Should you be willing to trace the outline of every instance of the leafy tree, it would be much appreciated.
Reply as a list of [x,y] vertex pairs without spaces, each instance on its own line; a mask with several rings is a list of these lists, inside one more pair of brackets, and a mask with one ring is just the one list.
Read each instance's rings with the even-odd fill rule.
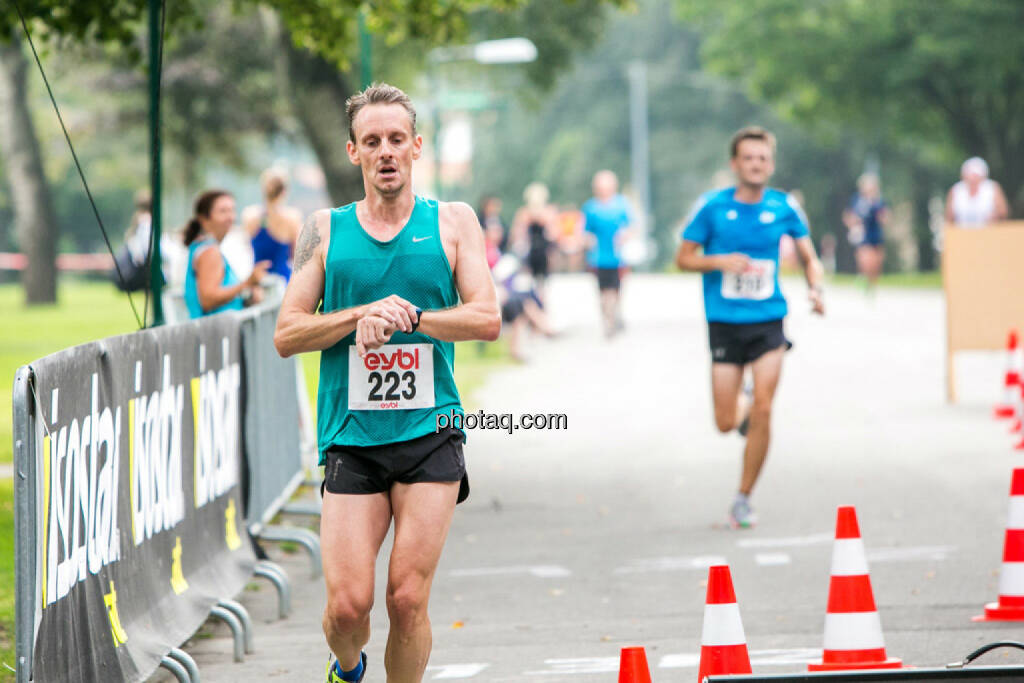
[[1005,185],[1016,213],[1024,213],[1024,86],[1024,44],[1019,27],[1024,24],[1024,4],[1016,0],[828,0],[750,0],[740,3],[721,3],[714,0],[676,0],[680,13],[704,31],[703,55],[712,70],[740,80],[754,96],[777,107],[786,117],[819,127],[839,122],[856,126],[927,169],[946,163],[945,182],[954,179],[953,164],[966,156],[977,154],[987,158],[995,177]]

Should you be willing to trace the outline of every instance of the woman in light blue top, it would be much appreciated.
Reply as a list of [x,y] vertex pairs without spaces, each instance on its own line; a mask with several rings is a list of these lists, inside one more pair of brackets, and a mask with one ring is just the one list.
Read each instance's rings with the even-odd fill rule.
[[262,292],[257,285],[267,271],[270,262],[264,261],[255,264],[253,271],[244,282],[240,282],[220,250],[219,245],[235,222],[235,201],[231,194],[222,190],[208,190],[198,197],[194,206],[194,214],[184,229],[184,243],[189,248],[184,297],[191,319],[230,310],[239,310],[247,303],[258,303],[262,298]]

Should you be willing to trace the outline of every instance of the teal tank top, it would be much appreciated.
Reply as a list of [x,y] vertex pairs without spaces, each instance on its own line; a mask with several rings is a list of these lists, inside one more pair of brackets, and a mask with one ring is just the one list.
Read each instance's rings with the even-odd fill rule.
[[[321,465],[326,461],[325,451],[332,446],[370,446],[406,441],[436,432],[436,414],[463,414],[454,378],[454,344],[416,332],[409,334],[398,331],[387,344],[361,359],[355,354],[354,332],[322,352],[317,402],[318,443]],[[427,311],[456,307],[458,300],[452,270],[441,243],[437,202],[416,196],[413,212],[404,228],[387,243],[371,237],[359,224],[354,203],[332,210],[322,311],[327,313],[373,302],[394,294]]]
[[[184,286],[184,298],[190,318],[194,319],[228,310],[240,310],[244,308],[244,303],[241,297],[239,296],[211,311],[204,311],[200,305],[193,263],[199,252],[209,248],[213,248],[220,252],[219,247],[216,241],[210,238],[190,244],[187,262],[187,269]],[[220,253],[224,268],[224,274],[221,284],[222,288],[232,286],[240,282],[225,257]]]

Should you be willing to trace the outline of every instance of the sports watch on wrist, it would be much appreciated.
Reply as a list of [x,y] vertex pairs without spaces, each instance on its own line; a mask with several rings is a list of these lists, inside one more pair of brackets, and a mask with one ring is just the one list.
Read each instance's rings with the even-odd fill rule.
[[420,323],[422,315],[422,309],[418,307],[415,308],[416,316],[416,320],[413,322],[411,331],[409,332],[412,333],[416,331]]

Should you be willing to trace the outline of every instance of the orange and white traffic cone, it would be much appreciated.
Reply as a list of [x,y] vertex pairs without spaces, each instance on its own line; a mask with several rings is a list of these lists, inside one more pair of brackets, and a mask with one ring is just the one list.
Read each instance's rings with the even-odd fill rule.
[[828,604],[825,622],[823,660],[808,666],[809,671],[830,671],[854,669],[898,668],[902,666],[901,660],[886,655],[880,619],[873,596],[863,542],[861,538],[854,506],[840,506],[838,510],[835,542],[833,552]]
[[651,683],[651,678],[646,657],[645,651],[643,647],[629,647],[621,649],[618,683]]
[[1007,346],[1007,368],[1004,375],[1004,398],[1003,402],[995,406],[994,412],[995,418],[1009,418],[1014,416],[1016,412],[1017,397],[1024,372],[1024,351],[1019,344],[1018,333],[1016,329],[1011,329],[1008,335]]
[[709,575],[702,635],[698,682],[703,681],[706,676],[752,673],[745,637],[728,565],[717,565],[709,567]]
[[983,615],[973,617],[973,621],[1024,621],[1024,469],[1013,469],[1007,527],[1005,533],[1002,567],[1000,573],[998,602],[985,604]]

